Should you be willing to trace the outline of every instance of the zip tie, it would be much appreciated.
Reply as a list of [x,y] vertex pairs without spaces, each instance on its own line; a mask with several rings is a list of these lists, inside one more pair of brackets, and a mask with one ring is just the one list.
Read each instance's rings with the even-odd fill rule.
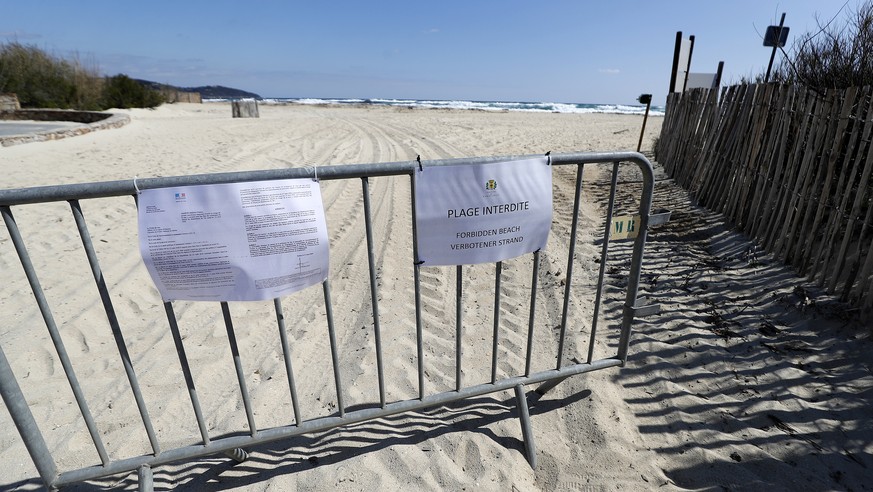
[[133,184],[137,194],[140,194],[141,192],[137,185],[137,176],[134,176],[133,180]]
[[421,162],[420,155],[417,155],[416,162],[417,160],[418,166],[420,171],[423,172],[423,167]]
[[314,171],[314,176],[313,181],[317,182],[319,181],[317,173],[317,165],[313,165]]
[[547,158],[547,165],[551,166],[551,161],[550,152],[552,151],[547,151],[545,154],[545,155]]

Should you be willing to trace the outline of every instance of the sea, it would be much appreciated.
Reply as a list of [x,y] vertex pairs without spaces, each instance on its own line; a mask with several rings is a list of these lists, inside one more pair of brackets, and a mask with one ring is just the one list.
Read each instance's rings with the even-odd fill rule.
[[[319,105],[329,104],[336,105],[360,105],[391,106],[413,108],[433,108],[490,111],[544,112],[555,113],[597,113],[643,115],[647,109],[645,105],[599,104],[577,103],[543,102],[474,101],[470,100],[428,100],[406,99],[378,99],[342,98],[264,98],[259,101],[260,104],[286,104]],[[648,115],[655,116],[664,116],[665,107],[652,105]],[[207,99],[203,102],[224,102],[228,99]]]

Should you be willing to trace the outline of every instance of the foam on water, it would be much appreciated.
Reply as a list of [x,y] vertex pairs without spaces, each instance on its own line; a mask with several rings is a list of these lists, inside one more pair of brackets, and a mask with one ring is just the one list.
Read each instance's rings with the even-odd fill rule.
[[[293,104],[316,105],[330,104],[337,105],[377,105],[416,108],[431,108],[497,111],[548,112],[556,113],[597,113],[641,115],[645,113],[645,105],[595,104],[547,102],[472,101],[466,100],[429,100],[395,99],[325,98],[268,98],[259,101],[263,104]],[[655,116],[664,116],[664,106],[652,106],[649,114]],[[208,99],[204,102],[214,102],[227,101],[227,99]]]

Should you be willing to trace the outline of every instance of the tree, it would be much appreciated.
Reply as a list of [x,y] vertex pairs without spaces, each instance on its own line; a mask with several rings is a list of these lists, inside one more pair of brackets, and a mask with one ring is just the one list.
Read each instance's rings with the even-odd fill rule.
[[119,74],[107,78],[104,84],[103,95],[103,106],[106,108],[129,108],[138,107],[153,108],[160,105],[163,101],[162,95],[158,92],[146,87],[140,83],[123,74]]

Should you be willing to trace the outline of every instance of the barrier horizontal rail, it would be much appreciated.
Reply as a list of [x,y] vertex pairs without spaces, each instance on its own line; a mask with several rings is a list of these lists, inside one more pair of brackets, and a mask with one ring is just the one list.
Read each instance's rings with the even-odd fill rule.
[[[576,166],[576,181],[560,325],[554,369],[531,373],[531,353],[536,322],[540,251],[533,254],[524,372],[497,378],[501,298],[500,290],[502,262],[496,263],[491,382],[469,386],[462,385],[463,319],[463,266],[456,267],[456,352],[454,389],[427,395],[425,379],[420,263],[413,260],[417,352],[418,398],[387,402],[382,349],[377,275],[370,203],[369,177],[412,176],[418,166],[473,165],[504,161],[522,157],[495,157],[331,166],[140,179],[7,190],[0,190],[0,212],[71,389],[100,460],[99,464],[61,472],[25,399],[0,342],[0,393],[45,486],[53,488],[138,470],[142,489],[150,489],[152,467],[224,453],[238,460],[246,459],[242,448],[398,414],[420,410],[514,388],[528,461],[535,467],[536,455],[523,387],[538,383],[541,395],[570,376],[623,365],[626,361],[634,316],[652,311],[652,307],[638,305],[637,297],[654,183],[652,166],[642,154],[630,152],[556,154],[549,156],[552,166]],[[362,408],[349,411],[344,403],[345,392],[339,366],[329,277],[322,285],[337,405],[334,415],[302,419],[281,299],[273,301],[294,420],[282,425],[258,428],[237,343],[230,306],[222,301],[221,308],[249,430],[210,437],[172,302],[163,303],[200,436],[200,443],[162,450],[132,362],[79,201],[115,197],[134,196],[142,190],[166,187],[316,177],[320,180],[361,179],[370,292],[379,395]],[[113,459],[105,448],[98,427],[99,415],[93,416],[11,208],[63,200],[68,202],[124,369],[152,452],[134,457]],[[568,325],[576,320],[569,316],[584,166],[588,164],[612,164],[610,191],[603,232],[601,255],[586,362],[565,363],[565,342]],[[638,202],[639,232],[633,243],[616,353],[595,361],[593,352],[601,306],[604,277],[609,248],[619,165],[636,164],[643,180]]]

